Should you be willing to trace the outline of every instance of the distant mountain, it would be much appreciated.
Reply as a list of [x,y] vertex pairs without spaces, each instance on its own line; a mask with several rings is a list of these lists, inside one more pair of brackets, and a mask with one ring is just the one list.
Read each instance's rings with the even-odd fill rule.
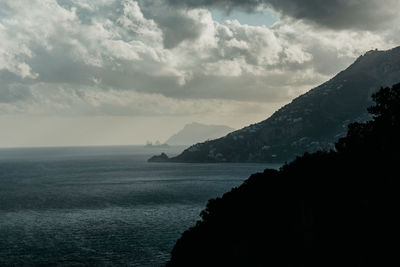
[[334,142],[345,135],[348,124],[353,121],[364,121],[370,118],[366,111],[367,107],[372,106],[371,96],[378,88],[391,85],[400,81],[400,47],[385,51],[372,50],[360,57],[349,67],[330,80],[295,99],[289,104],[276,111],[272,116],[265,120],[229,134],[224,137],[214,140],[196,144],[188,148],[181,154],[169,160],[179,162],[281,162],[288,161],[305,152],[330,149],[334,147]]
[[183,129],[169,138],[165,143],[171,145],[190,145],[196,143],[214,139],[219,138],[235,130],[227,126],[217,125],[206,125],[198,123],[193,122],[193,123],[185,125]]

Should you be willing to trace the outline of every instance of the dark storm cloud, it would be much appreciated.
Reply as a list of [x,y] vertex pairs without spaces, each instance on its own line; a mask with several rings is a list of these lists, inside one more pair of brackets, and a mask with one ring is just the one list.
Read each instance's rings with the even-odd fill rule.
[[189,17],[186,13],[179,9],[165,5],[165,1],[154,0],[152,1],[139,1],[144,16],[155,21],[160,29],[162,30],[163,36],[163,44],[166,49],[170,49],[174,48],[186,40],[192,41],[197,39],[201,34],[203,30],[203,25],[193,17]]
[[224,9],[228,11],[237,8],[250,12],[255,10],[261,6],[270,7],[283,15],[297,19],[301,19],[318,25],[334,29],[351,29],[374,30],[385,26],[398,16],[398,12],[400,7],[400,1],[396,0],[331,0],[327,1],[315,0],[214,0],[167,0],[173,5],[189,7],[215,7]]
[[174,48],[178,45],[183,41],[188,40],[194,40],[200,36],[202,30],[198,23],[197,23],[193,19],[181,16],[174,17],[170,17],[159,20],[159,26],[160,24],[163,31],[164,41],[164,47],[168,49]]

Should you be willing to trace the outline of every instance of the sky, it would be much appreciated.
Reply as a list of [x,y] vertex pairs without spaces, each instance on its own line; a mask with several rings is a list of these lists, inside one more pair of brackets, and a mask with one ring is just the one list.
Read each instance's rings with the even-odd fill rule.
[[0,147],[115,145],[143,144],[147,141],[165,140],[191,122],[226,125],[237,129],[264,120],[280,107],[301,94],[329,79],[352,63],[357,57],[372,49],[386,50],[400,45],[400,0],[334,0],[328,1],[306,0],[55,0],[0,0]]

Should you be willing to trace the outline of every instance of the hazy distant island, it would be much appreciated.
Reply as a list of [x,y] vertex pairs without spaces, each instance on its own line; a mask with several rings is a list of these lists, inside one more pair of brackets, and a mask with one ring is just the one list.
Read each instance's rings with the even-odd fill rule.
[[153,143],[149,141],[145,144],[146,149],[147,148],[167,148],[170,146],[166,143],[161,143],[158,141],[157,141],[154,143]]
[[[230,127],[222,125],[208,125],[194,122],[190,124],[186,124],[182,130],[173,135],[163,144],[159,142],[147,144],[146,147],[152,148],[154,147],[161,148],[165,147],[166,148],[171,145],[176,146],[188,146],[194,143],[202,142],[222,137],[231,132],[235,130]],[[147,162],[166,162],[171,161],[165,153],[161,153],[163,154],[152,156]]]
[[376,105],[368,109],[372,119],[364,123],[353,123],[349,125],[347,135],[339,139],[332,151],[319,151],[313,154],[307,153],[290,163],[285,165],[279,170],[266,170],[262,173],[254,174],[240,186],[225,194],[220,198],[209,200],[206,209],[201,212],[201,219],[196,225],[185,232],[175,245],[168,266],[342,266],[400,266],[396,242],[399,222],[398,215],[400,200],[399,196],[400,132],[400,83],[390,88],[383,88],[373,96]]
[[208,125],[195,122],[190,124],[186,124],[183,129],[169,138],[165,143],[172,145],[192,145],[192,144],[214,139],[219,138],[235,130],[230,127],[222,125]]
[[272,116],[261,122],[230,133],[219,139],[197,143],[188,148],[181,154],[170,159],[170,161],[181,162],[283,162],[291,160],[305,152],[314,152],[320,150],[334,149],[334,143],[341,137],[345,136],[348,123],[355,121],[362,122],[371,118],[365,109],[372,104],[371,95],[381,86],[389,86],[400,81],[400,47],[386,51],[373,50],[358,58],[353,64],[330,80],[295,99],[289,104],[276,111]]

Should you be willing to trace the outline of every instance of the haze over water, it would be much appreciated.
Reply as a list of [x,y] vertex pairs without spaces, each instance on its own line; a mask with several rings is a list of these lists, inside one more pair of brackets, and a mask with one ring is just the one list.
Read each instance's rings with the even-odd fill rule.
[[[169,253],[181,233],[196,222],[208,199],[219,196],[231,188],[240,184],[252,173],[260,171],[268,167],[279,167],[279,165],[255,164],[181,164],[175,163],[155,164],[147,163],[146,159],[151,155],[160,153],[161,150],[138,147],[82,147],[80,148],[52,148],[0,149],[0,265],[111,265],[160,266],[169,258]],[[183,149],[174,147],[162,150],[171,155],[176,154]]]

